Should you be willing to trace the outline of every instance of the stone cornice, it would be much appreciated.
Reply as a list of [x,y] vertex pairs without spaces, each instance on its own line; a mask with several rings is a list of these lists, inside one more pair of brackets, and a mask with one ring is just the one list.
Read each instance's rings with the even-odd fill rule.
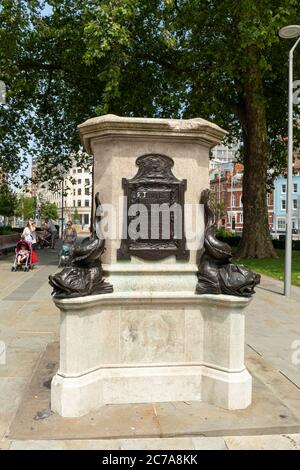
[[145,138],[150,139],[160,137],[160,139],[173,139],[177,137],[192,141],[196,141],[210,148],[220,143],[227,132],[215,124],[201,118],[197,118],[188,120],[174,119],[141,118],[127,117],[121,117],[111,114],[102,116],[91,118],[78,126],[82,143],[88,153],[92,154],[93,152],[91,141],[111,137],[117,136],[124,138],[128,137]]

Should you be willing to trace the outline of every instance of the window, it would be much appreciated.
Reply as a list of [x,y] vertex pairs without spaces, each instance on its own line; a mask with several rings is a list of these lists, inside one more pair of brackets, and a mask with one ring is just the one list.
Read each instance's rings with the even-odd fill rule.
[[88,196],[90,195],[90,191],[89,188],[85,188],[85,195]]
[[89,207],[89,200],[85,200],[85,207]]
[[90,180],[87,178],[85,178],[85,185],[89,185],[90,184]]
[[297,199],[293,199],[293,209],[296,210],[298,209],[298,200]]
[[79,188],[78,191],[78,196],[82,195],[81,194],[81,188]]
[[76,190],[74,188],[73,190],[73,194],[75,197],[76,194]]
[[87,226],[89,223],[89,214],[84,214],[84,222]]
[[78,168],[77,173],[82,173],[82,169],[80,168]]
[[282,184],[281,191],[282,193],[286,193],[286,184]]
[[243,213],[240,213],[240,223],[243,223]]
[[298,192],[298,185],[299,184],[295,183],[293,185],[293,192],[296,193]]
[[231,203],[232,207],[235,207],[235,195],[232,195],[231,199]]
[[76,174],[76,169],[73,169],[73,174]]
[[278,219],[277,222],[277,226],[278,230],[285,230],[286,226],[286,224],[285,219]]
[[81,200],[78,200],[78,207],[81,207]]
[[286,201],[284,198],[281,202],[281,208],[282,210],[286,210]]
[[78,179],[77,183],[80,184],[82,183],[82,179]]
[[76,204],[75,200],[74,199],[73,204],[74,208]]

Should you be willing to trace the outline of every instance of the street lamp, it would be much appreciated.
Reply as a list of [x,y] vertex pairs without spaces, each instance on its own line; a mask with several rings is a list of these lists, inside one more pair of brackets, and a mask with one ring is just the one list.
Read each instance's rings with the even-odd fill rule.
[[64,194],[65,188],[64,188],[65,170],[64,166],[62,164],[58,164],[57,166],[58,170],[62,177],[61,182],[61,237],[63,236],[64,224]]
[[284,294],[288,298],[291,294],[291,283],[292,261],[292,225],[293,203],[292,197],[293,177],[293,62],[294,52],[300,41],[300,25],[290,25],[283,28],[279,31],[279,36],[284,39],[289,39],[298,38],[289,53],[289,78],[288,119],[288,160],[287,183],[287,197],[286,220],[286,235],[285,258]]

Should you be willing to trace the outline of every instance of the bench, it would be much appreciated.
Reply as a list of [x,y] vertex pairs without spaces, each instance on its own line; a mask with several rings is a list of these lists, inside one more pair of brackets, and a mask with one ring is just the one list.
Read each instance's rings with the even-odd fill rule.
[[13,235],[0,235],[0,254],[5,254],[15,248],[15,247],[17,243],[20,239],[20,234],[15,234]]

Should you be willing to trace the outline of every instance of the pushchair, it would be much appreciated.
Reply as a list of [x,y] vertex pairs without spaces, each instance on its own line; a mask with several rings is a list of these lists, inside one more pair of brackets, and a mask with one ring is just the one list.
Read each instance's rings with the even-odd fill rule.
[[[32,249],[31,244],[24,240],[20,240],[17,244],[15,250],[15,256],[14,263],[11,269],[11,271],[16,271],[21,270],[25,272],[29,272],[30,269],[32,264]],[[24,252],[26,251],[27,253]]]
[[65,267],[70,265],[71,263],[71,259],[72,255],[70,247],[68,245],[64,244],[59,254],[60,255],[58,267]]
[[41,227],[41,231],[38,234],[38,245],[40,249],[51,246],[51,233],[43,227]]

